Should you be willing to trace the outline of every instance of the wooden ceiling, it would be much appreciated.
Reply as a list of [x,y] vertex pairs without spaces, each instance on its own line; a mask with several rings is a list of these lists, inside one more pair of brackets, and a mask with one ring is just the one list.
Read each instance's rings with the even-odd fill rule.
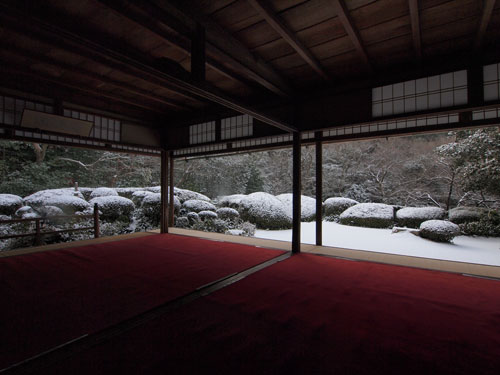
[[[163,124],[167,120],[219,112],[225,107],[235,110],[295,103],[299,98],[350,82],[373,77],[408,66],[424,66],[467,56],[477,56],[497,50],[500,37],[500,1],[490,0],[179,0],[146,0],[142,1],[108,0],[49,0],[41,1],[17,0],[0,0],[0,85],[122,113],[158,124]],[[193,38],[205,45],[205,80],[201,81],[192,74],[191,45]],[[242,103],[240,107],[227,105],[227,98]]]

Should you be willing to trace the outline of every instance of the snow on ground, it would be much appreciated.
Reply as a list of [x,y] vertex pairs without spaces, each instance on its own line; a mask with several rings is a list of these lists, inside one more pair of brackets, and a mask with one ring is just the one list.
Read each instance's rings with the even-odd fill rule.
[[[361,250],[394,254],[454,261],[500,266],[500,238],[492,238],[461,236],[455,237],[452,243],[439,243],[424,239],[407,232],[391,233],[391,229],[378,229],[347,226],[331,222],[323,221],[323,245],[356,250]],[[257,230],[254,237],[286,241],[291,241],[292,230]],[[308,223],[302,223],[301,237],[302,243],[315,244],[315,222]]]

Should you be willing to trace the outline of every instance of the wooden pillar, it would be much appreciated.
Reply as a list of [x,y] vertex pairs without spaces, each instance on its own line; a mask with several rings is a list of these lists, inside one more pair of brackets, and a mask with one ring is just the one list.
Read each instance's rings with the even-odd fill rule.
[[169,179],[169,219],[168,217],[169,226],[173,227],[174,225],[174,213],[175,209],[174,200],[174,162],[173,153],[170,154]]
[[162,149],[161,156],[161,216],[160,233],[168,233],[168,172],[168,152]]
[[191,42],[191,74],[193,79],[198,82],[202,82],[205,81],[205,59],[206,61],[205,52],[205,30],[203,26],[198,23],[196,23]]
[[298,132],[294,132],[293,135],[293,212],[292,243],[292,253],[300,253],[300,239],[301,210],[301,134]]
[[320,131],[315,133],[316,141],[315,147],[316,157],[316,197],[316,246],[322,246],[322,222],[323,218],[322,213],[323,183],[323,173],[322,142],[321,138],[323,133]]

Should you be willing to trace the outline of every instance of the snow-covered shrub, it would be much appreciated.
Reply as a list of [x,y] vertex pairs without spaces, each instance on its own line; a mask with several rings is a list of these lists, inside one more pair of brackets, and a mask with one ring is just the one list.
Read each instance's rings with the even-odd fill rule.
[[128,187],[124,188],[115,188],[115,191],[119,194],[117,195],[122,196],[129,199],[132,199],[132,195],[137,191],[144,191],[145,189],[146,188],[138,187]]
[[28,206],[23,206],[16,211],[14,215],[17,218],[21,218],[25,215],[29,213],[33,213],[35,212],[32,207]]
[[216,207],[211,203],[204,200],[190,199],[191,200],[184,201],[182,205],[182,207],[188,211],[189,212],[195,212],[199,213],[201,211],[216,211]]
[[246,236],[250,236],[250,237],[255,235],[256,226],[253,224],[249,222],[244,222],[237,226],[242,230],[243,230]]
[[446,215],[446,211],[440,208],[436,207],[404,207],[396,212],[396,217],[398,225],[403,226],[414,228],[418,228],[422,222],[429,220],[440,220],[444,219]]
[[72,189],[51,189],[37,192],[29,196],[24,198],[24,203],[27,205],[37,209],[44,206],[56,206],[63,210],[65,214],[72,214],[76,212],[85,210],[90,204],[84,200],[81,192],[76,192]]
[[43,217],[48,217],[55,216],[64,215],[64,212],[59,207],[53,206],[45,206],[38,209],[37,210],[38,213]]
[[[90,196],[94,189],[92,188],[83,187],[79,187],[78,190],[83,196],[83,197],[85,200],[89,200],[90,198]],[[74,191],[73,192],[74,194]]]
[[216,218],[214,219],[206,219],[194,224],[192,227],[193,230],[205,231],[206,232],[225,233],[229,228],[227,222],[224,221]]
[[239,208],[241,204],[241,200],[246,197],[246,195],[240,194],[235,194],[233,195],[223,196],[219,198],[218,199],[218,205],[222,207],[228,207],[232,208],[237,209]]
[[289,229],[292,225],[292,218],[287,212],[285,207],[281,201],[274,196],[270,194],[262,192],[258,192],[250,194],[241,200],[240,216],[244,220],[256,224],[258,228],[267,229]]
[[0,194],[0,214],[5,215],[11,215],[15,213],[19,208],[23,206],[23,202],[22,198],[16,195],[10,194]]
[[117,196],[104,196],[102,197],[97,197],[90,200],[90,205],[98,204],[99,209],[102,213],[102,219],[111,221],[115,220],[120,221],[129,222],[135,207],[134,203],[129,199],[123,197]]
[[481,217],[488,213],[488,210],[483,208],[477,207],[457,207],[449,211],[449,220],[455,224],[459,224],[480,221]]
[[190,200],[198,200],[203,201],[210,202],[210,198],[200,193],[185,189],[175,188],[174,189],[174,195],[180,200],[180,204]]
[[342,213],[339,218],[341,224],[374,228],[387,228],[393,226],[393,208],[392,206],[380,203],[360,203],[349,208]]
[[127,198],[131,199],[134,203],[137,206],[141,206],[143,199],[148,195],[153,194],[155,194],[149,191],[139,190],[134,192],[133,192],[130,198],[128,196]]
[[161,194],[148,192],[143,197],[142,202],[140,207],[142,216],[142,218],[145,222],[146,227],[151,228],[155,228],[159,227],[161,219]]
[[187,212],[187,217],[189,221],[190,225],[192,225],[200,221],[201,220],[199,215],[197,213],[193,212],[189,212],[188,214]]
[[[315,220],[316,210],[316,199],[307,196],[301,195],[301,221],[309,222]],[[289,216],[292,217],[293,215],[293,194],[287,193],[276,196],[276,198],[282,202]]]
[[471,235],[483,236],[488,237],[500,237],[500,216],[498,212],[493,210],[485,211],[478,221],[466,222],[459,224],[461,230],[464,234]]
[[434,241],[441,242],[450,242],[456,236],[460,234],[460,229],[458,225],[448,221],[442,220],[429,220],[423,222],[420,226],[420,236]]
[[325,220],[329,221],[333,221],[337,220],[339,215],[347,209],[359,203],[358,201],[349,198],[339,197],[334,197],[326,199],[323,203],[323,207],[325,218]]
[[240,217],[238,211],[232,208],[228,207],[223,207],[218,209],[217,209],[216,213],[219,218],[223,220],[230,221],[237,221]]
[[217,219],[217,217],[218,217],[216,213],[212,211],[199,211],[198,214],[199,218],[204,221],[209,219],[214,220],[212,219]]
[[10,220],[12,219],[11,216],[7,215],[0,214],[0,221]]
[[103,187],[99,187],[99,188],[94,189],[90,195],[90,199],[97,198],[95,197],[114,196],[118,196],[118,194],[116,190],[112,188]]
[[182,228],[188,228],[190,225],[188,218],[184,216],[176,218],[175,223],[175,227]]

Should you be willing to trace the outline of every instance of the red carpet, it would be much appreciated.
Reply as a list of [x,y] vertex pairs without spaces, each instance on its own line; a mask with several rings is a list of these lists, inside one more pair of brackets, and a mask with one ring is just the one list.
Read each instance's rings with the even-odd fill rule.
[[239,272],[282,254],[284,252],[247,246],[173,235],[152,235],[146,237],[63,250],[31,254],[0,259],[0,296],[2,302],[0,309],[0,369],[87,333],[92,333],[188,293],[196,288],[234,273]]
[[353,262],[309,255],[299,255],[264,269],[203,299],[198,300],[145,325],[59,364],[57,368],[49,368],[46,374],[109,374],[113,373],[144,374],[405,374],[498,374],[500,367],[500,282],[437,272],[362,262]]

